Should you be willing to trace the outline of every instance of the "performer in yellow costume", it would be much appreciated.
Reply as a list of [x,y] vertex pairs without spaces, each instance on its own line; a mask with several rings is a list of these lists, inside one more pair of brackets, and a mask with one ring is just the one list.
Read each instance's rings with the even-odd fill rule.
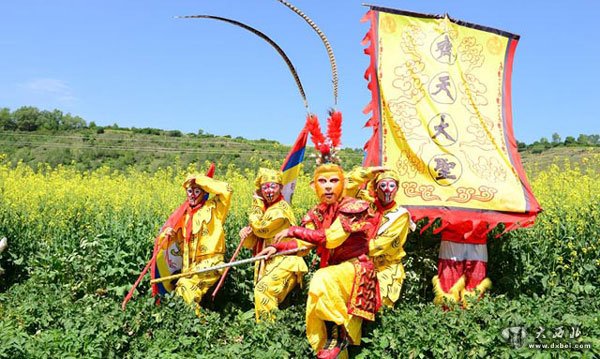
[[[399,177],[396,171],[388,170],[383,167],[371,167],[367,168],[357,168],[349,173],[346,187],[348,194],[363,199],[371,201],[378,224],[374,228],[369,245],[369,255],[372,259],[376,267],[382,303],[391,308],[399,298],[405,274],[402,259],[406,254],[403,248],[409,231],[417,228],[411,219],[408,211],[395,202],[395,197],[398,189]],[[360,190],[360,186],[368,181],[366,190]]]
[[[367,255],[369,251],[369,235],[373,226],[369,212],[369,202],[344,196],[344,173],[341,167],[330,162],[336,159],[335,152],[329,147],[338,148],[341,131],[341,114],[332,112],[329,122],[337,125],[328,127],[328,134],[338,134],[326,139],[315,124],[307,123],[312,139],[320,153],[312,184],[320,203],[310,210],[303,219],[301,227],[293,226],[277,234],[274,239],[275,244],[264,249],[260,254],[269,255],[288,249],[303,247],[315,248],[320,258],[320,269],[315,272],[310,282],[306,313],[306,325],[307,339],[319,358],[347,358],[347,344],[360,345],[362,319],[373,320],[380,305],[379,292],[374,265]],[[287,237],[293,237],[297,240],[282,242]]]
[[[223,225],[230,206],[232,189],[230,185],[201,174],[193,174],[188,176],[183,185],[187,195],[187,201],[180,208],[181,213],[171,215],[176,218],[175,226],[165,228],[161,235],[170,237],[169,242],[175,241],[182,257],[182,273],[191,272],[223,263],[223,258],[225,251],[225,242]],[[220,272],[212,271],[179,279],[176,284],[175,291],[187,303],[194,306],[197,315],[200,315],[200,301],[209,288],[220,278]]]
[[[245,247],[253,250],[253,254],[260,252],[263,248],[272,244],[274,235],[296,224],[291,206],[284,200],[281,192],[282,186],[282,175],[280,171],[261,168],[255,181],[256,190],[253,199],[253,204],[249,218],[249,225],[240,231],[240,236]],[[303,258],[296,256],[278,256],[266,261],[257,262],[255,266],[254,289],[255,312],[257,322],[262,317],[274,318],[272,313],[296,285],[302,283],[302,277],[308,270]]]

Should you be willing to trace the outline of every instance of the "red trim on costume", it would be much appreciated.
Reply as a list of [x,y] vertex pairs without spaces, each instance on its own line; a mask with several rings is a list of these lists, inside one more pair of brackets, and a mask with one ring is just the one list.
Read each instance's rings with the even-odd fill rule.
[[375,267],[373,263],[367,255],[363,254],[357,260],[353,262],[355,273],[351,294],[347,304],[348,313],[365,319],[371,321],[375,320],[375,316],[381,305],[380,290],[377,278]]

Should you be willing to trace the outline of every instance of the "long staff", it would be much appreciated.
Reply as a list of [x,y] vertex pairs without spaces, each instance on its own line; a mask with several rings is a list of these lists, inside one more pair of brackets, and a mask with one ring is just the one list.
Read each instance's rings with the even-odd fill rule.
[[[253,257],[229,263],[217,265],[212,267],[202,269],[195,271],[183,273],[155,279],[151,280],[151,284],[182,278],[213,271],[245,264],[267,259],[267,255],[263,255],[261,256]],[[303,250],[309,249],[304,247],[297,248],[288,250],[273,254],[270,258],[277,256],[293,254]]]

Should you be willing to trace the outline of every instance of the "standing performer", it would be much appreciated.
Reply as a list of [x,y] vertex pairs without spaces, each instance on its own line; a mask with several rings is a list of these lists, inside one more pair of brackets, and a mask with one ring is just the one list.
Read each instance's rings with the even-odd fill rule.
[[[362,319],[373,320],[380,305],[377,277],[373,263],[368,257],[369,247],[369,235],[373,226],[368,202],[344,196],[344,172],[339,165],[330,162],[339,161],[334,150],[339,144],[341,113],[332,113],[329,122],[328,134],[330,138],[326,140],[320,131],[316,117],[312,117],[314,126],[310,129],[313,141],[320,152],[319,165],[315,170],[312,185],[319,199],[320,203],[309,211],[303,219],[301,227],[293,226],[275,235],[275,244],[264,249],[261,254],[271,255],[277,252],[302,246],[315,247],[321,260],[320,269],[315,272],[310,283],[306,313],[306,327],[308,341],[317,353],[317,358],[347,358],[347,344],[360,345]],[[285,242],[279,241],[291,236],[297,239]]]
[[441,231],[441,240],[438,263],[438,275],[432,279],[435,294],[434,303],[439,304],[446,302],[457,302],[462,301],[463,306],[467,306],[467,298],[480,296],[491,287],[491,280],[486,276],[487,270],[487,233],[491,230],[485,222],[475,221],[468,221],[447,225]]
[[[202,174],[193,174],[188,176],[183,185],[187,195],[187,200],[177,211],[172,214],[168,223],[175,223],[174,226],[167,226],[160,235],[159,242],[166,236],[170,238],[162,248],[169,248],[174,241],[182,258],[182,273],[195,271],[223,263],[223,258],[225,251],[225,242],[223,225],[230,206],[232,191],[231,185]],[[220,278],[220,272],[214,271],[179,279],[175,286],[176,293],[181,296],[186,303],[194,306],[197,315],[200,316],[200,301],[209,288]]]
[[[291,206],[282,197],[282,175],[280,171],[261,168],[255,181],[256,190],[253,199],[253,204],[249,218],[249,225],[240,230],[240,237],[245,247],[253,250],[254,255],[261,251],[266,246],[273,244],[273,237],[278,233],[296,224]],[[275,318],[272,313],[296,285],[302,283],[303,274],[309,271],[302,257],[295,256],[278,256],[267,261],[263,261],[255,263],[254,288],[254,295],[256,319],[258,321],[263,317]]]
[[[396,171],[388,170],[384,167],[370,167],[366,168],[357,168],[349,173],[346,188],[347,194],[372,202],[377,224],[374,228],[369,245],[369,255],[372,259],[376,267],[382,303],[391,308],[399,297],[405,275],[402,259],[406,254],[403,248],[409,231],[417,228],[410,218],[409,212],[395,201],[399,180],[399,176]],[[368,182],[366,190],[358,190],[364,182]]]

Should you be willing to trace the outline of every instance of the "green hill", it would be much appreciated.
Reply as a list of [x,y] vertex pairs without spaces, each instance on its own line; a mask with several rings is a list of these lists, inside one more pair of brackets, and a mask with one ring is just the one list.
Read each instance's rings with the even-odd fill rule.
[[[167,166],[185,168],[192,164],[203,164],[207,161],[213,161],[224,166],[232,164],[241,169],[251,168],[255,169],[260,166],[279,167],[291,147],[272,140],[249,140],[242,137],[217,136],[200,131],[185,134],[178,130],[163,130],[151,128],[122,128],[117,125],[107,126],[98,126],[93,122],[88,123],[81,117],[63,113],[59,110],[48,111],[26,106],[13,111],[7,108],[0,108],[0,159],[14,163],[21,161],[33,167],[40,163],[46,163],[53,167],[60,165],[72,165],[81,170],[91,170],[104,165],[119,171],[129,168],[151,172]],[[568,158],[585,166],[584,158],[599,153],[600,135],[582,135],[576,139],[569,136],[562,143],[559,134],[554,134],[552,142],[544,138],[529,145],[517,142],[525,168],[529,171],[543,169],[553,163],[560,163],[562,158]],[[346,168],[359,165],[364,157],[362,149],[342,149],[341,157]],[[315,165],[313,160],[304,160],[305,170],[310,172]]]
[[[129,167],[151,172],[168,166],[187,167],[188,165],[212,161],[223,164],[234,164],[239,168],[255,168],[261,165],[279,166],[291,148],[276,141],[266,140],[248,140],[240,137],[236,138],[206,134],[183,134],[178,131],[166,131],[156,130],[153,134],[143,133],[139,130],[104,128],[100,129],[87,129],[60,131],[39,130],[35,131],[0,131],[0,153],[6,154],[6,159],[14,163],[22,161],[34,167],[39,163],[47,163],[53,166],[60,165],[73,165],[82,170],[94,169],[104,165],[119,170],[123,170]],[[341,156],[347,164],[352,166],[360,164],[362,157],[362,150],[343,149]],[[314,166],[313,161],[304,161],[307,169]]]
[[552,164],[556,164],[562,167],[567,159],[572,164],[579,164],[584,170],[587,166],[587,162],[590,157],[600,155],[600,147],[584,146],[580,147],[560,146],[556,146],[545,150],[541,152],[529,149],[521,152],[520,153],[524,167],[528,171],[537,171],[545,169]]
[[[0,153],[5,155],[4,160],[14,163],[21,161],[35,167],[39,163],[47,163],[53,167],[60,165],[73,165],[82,170],[89,170],[104,166],[119,170],[124,170],[129,167],[150,172],[169,166],[184,168],[190,165],[212,161],[223,164],[232,164],[241,169],[250,168],[254,169],[261,165],[272,166],[279,166],[291,147],[272,140],[250,140],[239,137],[219,136],[208,134],[183,134],[178,131],[166,131],[151,129],[93,128],[85,128],[77,130],[0,131]],[[557,146],[542,151],[527,149],[520,152],[524,166],[528,171],[544,169],[553,163],[561,164],[564,158],[585,166],[585,158],[595,154],[600,154],[600,147],[579,147]],[[361,163],[363,154],[360,149],[343,149],[341,156],[347,166],[352,167]],[[310,171],[314,165],[314,161],[305,160],[306,171]]]

